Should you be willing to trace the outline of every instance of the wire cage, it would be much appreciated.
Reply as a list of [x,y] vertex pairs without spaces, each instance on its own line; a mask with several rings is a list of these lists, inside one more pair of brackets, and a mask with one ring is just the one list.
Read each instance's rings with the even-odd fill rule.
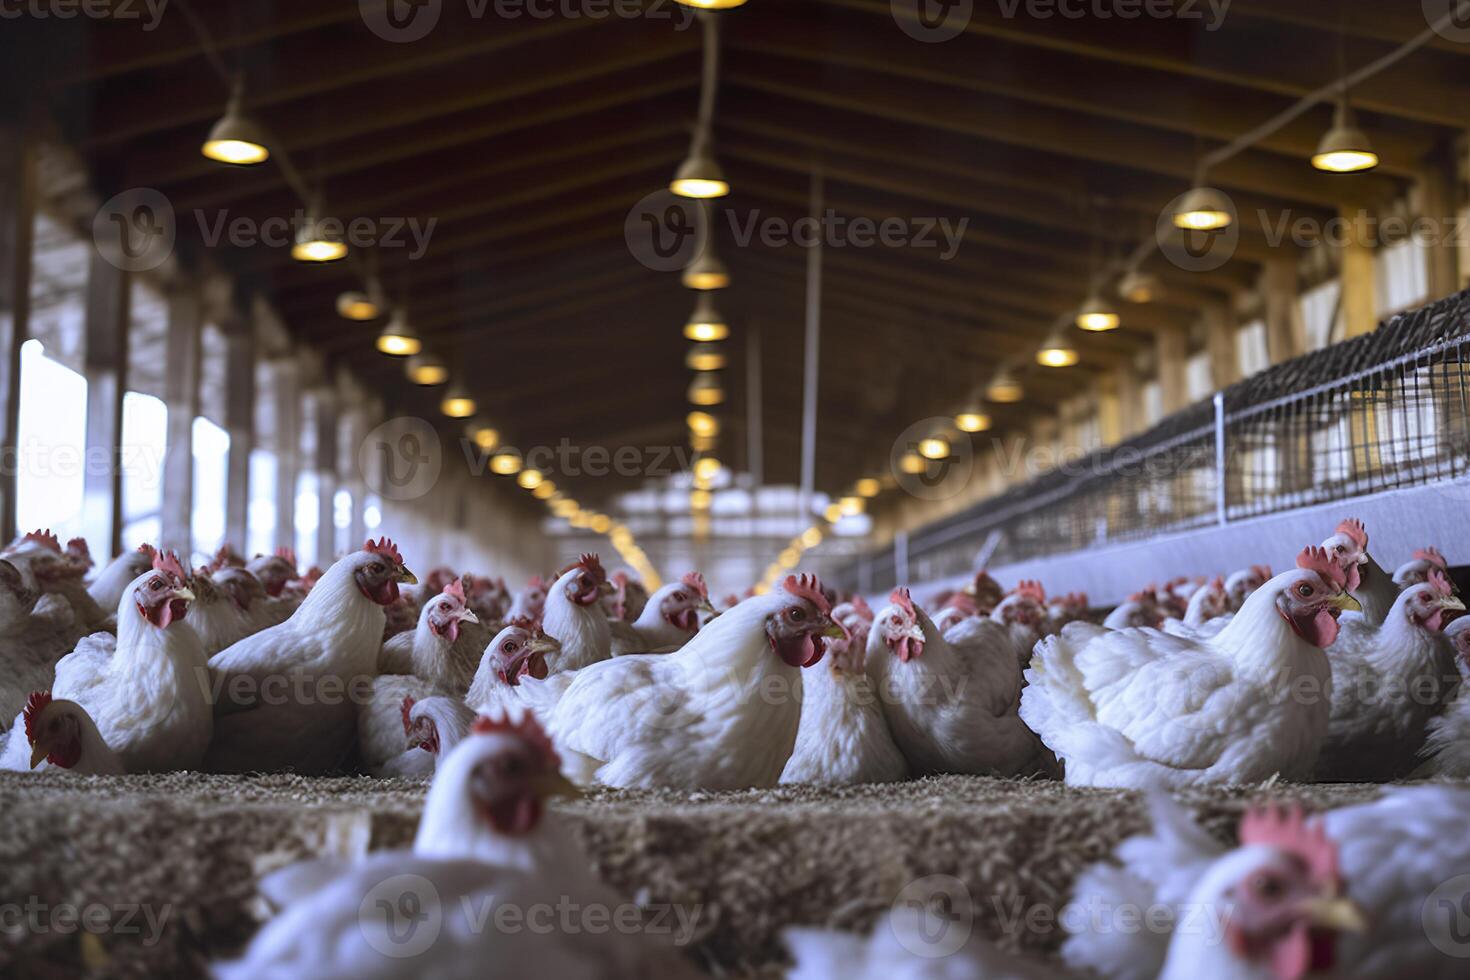
[[1390,320],[1373,332],[1269,368],[1175,414],[1130,440],[1077,459],[977,506],[899,539],[843,570],[841,586],[879,592],[901,582],[924,581],[968,573],[983,565],[1001,565],[1239,520],[1381,491],[1457,479],[1470,471],[1470,297],[1470,290]]

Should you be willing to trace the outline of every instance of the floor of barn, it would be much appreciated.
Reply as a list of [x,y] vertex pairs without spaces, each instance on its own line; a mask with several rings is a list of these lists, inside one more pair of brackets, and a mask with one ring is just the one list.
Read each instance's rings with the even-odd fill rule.
[[[865,931],[910,883],[934,874],[958,877],[971,893],[975,926],[1005,943],[1047,952],[1061,939],[1054,918],[1078,870],[1146,824],[1141,797],[1120,791],[1078,789],[1045,782],[949,776],[897,784],[838,789],[798,787],[728,793],[598,791],[555,807],[569,821],[603,877],[644,906],[678,904],[692,926],[691,955],[716,976],[776,976],[783,957],[779,931],[796,923]],[[188,774],[118,777],[0,773],[0,879],[0,975],[73,976],[81,966],[103,976],[199,976],[208,961],[236,953],[257,927],[256,874],[302,856],[401,846],[412,839],[426,784],[361,778],[229,777]],[[1214,831],[1228,838],[1243,804],[1262,795],[1260,786],[1189,791],[1183,795]],[[1312,808],[1341,805],[1374,796],[1376,785],[1277,785],[1272,796],[1300,800]]]

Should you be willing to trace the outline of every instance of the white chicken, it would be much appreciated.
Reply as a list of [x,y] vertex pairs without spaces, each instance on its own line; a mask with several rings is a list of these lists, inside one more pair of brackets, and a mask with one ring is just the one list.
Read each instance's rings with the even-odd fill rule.
[[878,611],[866,648],[866,663],[894,740],[914,773],[965,773],[1003,775],[1034,772],[1048,767],[1044,748],[1017,714],[1022,679],[1009,636],[996,620],[973,617],[965,619],[943,637],[906,589],[895,589],[888,605]]
[[1420,753],[1426,760],[1415,772],[1416,776],[1470,777],[1470,616],[1461,616],[1445,627],[1444,634],[1456,649],[1456,662],[1461,681],[1456,695],[1443,712],[1428,722],[1426,742]]
[[546,633],[557,638],[561,645],[560,653],[547,658],[551,673],[580,669],[594,663],[609,659],[612,655],[612,638],[610,625],[600,601],[612,590],[598,556],[594,554],[583,554],[578,561],[564,570],[549,589],[541,617],[542,627]]
[[54,679],[55,661],[70,649],[75,634],[75,615],[68,604],[63,601],[53,602],[38,610],[39,593],[27,583],[19,570],[8,560],[0,559],[0,728],[21,711],[32,691],[49,689]]
[[[538,623],[526,620],[510,620],[487,646],[465,699],[469,706],[482,713],[505,711],[517,716],[523,705],[520,687],[528,678],[532,681],[547,680],[549,672],[546,658],[560,652],[560,643],[543,632]],[[562,688],[557,688],[554,696],[549,690],[545,699],[536,701],[548,714]],[[527,690],[538,685],[527,683]],[[573,674],[564,672],[568,681]]]
[[541,620],[543,614],[549,587],[542,575],[534,575],[529,580],[526,586],[514,594],[511,604],[505,615],[505,619]]
[[665,655],[631,655],[585,666],[569,681],[547,723],[576,782],[628,787],[731,789],[775,786],[795,743],[801,712],[801,670],[819,662],[828,640],[845,634],[830,618],[831,604],[815,576],[789,576],[774,591],[745,601],[712,621],[677,652]]
[[372,771],[372,775],[380,777],[427,777],[433,774],[439,762],[467,735],[475,717],[476,712],[460,699],[435,695],[416,700],[406,695],[400,707],[402,727],[406,748]]
[[462,579],[467,593],[466,600],[469,607],[484,626],[489,627],[502,621],[507,615],[512,600],[503,578],[465,575]]
[[72,609],[75,626],[68,648],[89,632],[109,626],[110,611],[99,606],[85,587],[84,580],[91,558],[82,558],[75,538],[72,543],[70,552],[64,551],[55,535],[48,530],[38,530],[26,534],[0,552],[0,558],[5,558],[21,573],[26,585],[42,594],[41,604],[47,602],[46,596],[56,596],[55,601],[65,601]]
[[423,605],[416,630],[396,635],[385,642],[378,658],[379,675],[371,680],[369,701],[358,709],[357,736],[360,765],[375,772],[403,753],[400,707],[406,697],[422,700],[441,695],[461,702],[472,681],[481,651],[485,645],[484,631],[478,627],[478,619],[466,604],[462,580],[454,579]]
[[112,775],[126,772],[115,752],[107,745],[92,718],[82,706],[72,701],[54,700],[48,691],[31,692],[21,715],[17,717],[0,753],[0,770],[23,771],[42,771],[53,766],[84,774]]
[[1164,617],[1155,600],[1152,589],[1147,589],[1132,594],[1122,603],[1109,612],[1102,625],[1109,629],[1120,630],[1132,628],[1155,628],[1161,625]]
[[1048,619],[1045,590],[1038,582],[1024,580],[990,612],[990,619],[1004,628],[1009,638],[1018,667],[1023,667],[1030,661],[1034,645],[1052,630]]
[[875,618],[872,610],[864,598],[858,594],[854,594],[847,601],[839,603],[833,607],[832,618],[851,633],[855,632],[861,627],[864,633],[870,628]]
[[1230,616],[1228,591],[1223,578],[1218,577],[1197,588],[1191,596],[1183,619],[1167,618],[1162,627],[1163,631],[1175,635],[1191,638],[1201,638],[1211,636],[1228,624]]
[[268,596],[272,598],[279,598],[285,593],[289,584],[298,578],[298,562],[293,550],[285,547],[276,549],[273,554],[256,556],[246,563],[245,567],[261,584]]
[[1348,570],[1347,589],[1361,605],[1361,616],[1369,625],[1382,626],[1400,591],[1391,578],[1368,553],[1369,538],[1365,526],[1358,519],[1346,519],[1338,525],[1333,535],[1323,541],[1322,547]]
[[1022,695],[1020,715],[1064,762],[1067,784],[1133,788],[1195,784],[1258,782],[1276,774],[1300,780],[1310,776],[1326,733],[1330,706],[1331,670],[1324,650],[1338,637],[1337,612],[1357,605],[1344,591],[1344,570],[1321,548],[1307,548],[1297,559],[1297,568],[1277,576],[1251,596],[1229,625],[1214,637],[1195,641],[1145,628],[1114,630],[1075,623],[1039,644]]
[[1393,583],[1401,589],[1427,581],[1430,571],[1436,568],[1447,576],[1450,570],[1447,559],[1438,549],[1431,547],[1415,550],[1410,561],[1400,565],[1393,575]]
[[[1221,951],[1232,950],[1251,959],[1272,953],[1257,969],[1275,967],[1277,976],[1327,975],[1348,978],[1447,978],[1463,976],[1463,962],[1441,950],[1463,948],[1465,940],[1453,941],[1459,904],[1470,896],[1470,885],[1461,883],[1456,894],[1444,894],[1458,870],[1470,866],[1470,845],[1459,831],[1470,793],[1460,788],[1431,786],[1391,789],[1376,801],[1333,810],[1308,822],[1298,811],[1254,811],[1241,822],[1241,846],[1231,850],[1207,835],[1180,806],[1161,793],[1150,796],[1153,831],[1123,841],[1116,850],[1117,863],[1105,862],[1084,871],[1073,889],[1076,909],[1165,909],[1169,920],[1153,916],[1164,928],[1124,929],[1097,915],[1063,916],[1084,926],[1066,941],[1061,952],[1066,963],[1112,980],[1141,980],[1157,976],[1192,978],[1238,975],[1209,962],[1209,952],[1197,947],[1194,956],[1177,955],[1186,931]],[[1294,860],[1254,862],[1270,848],[1286,852]],[[1258,943],[1244,942],[1252,925],[1264,928]],[[1239,885],[1221,891],[1212,887],[1232,876]],[[1213,890],[1225,904],[1197,903]],[[1301,887],[1303,870],[1320,890]],[[1324,943],[1323,929],[1336,934],[1334,943]],[[1429,900],[1444,893],[1443,903]]]
[[649,597],[637,619],[630,623],[612,619],[612,650],[614,657],[635,653],[668,653],[678,649],[699,631],[701,614],[712,614],[714,610],[709,601],[706,583],[699,572],[689,572],[679,581],[663,585]]
[[173,553],[158,553],[152,570],[138,577],[124,593],[117,610],[117,635],[102,633],[88,637],[57,663],[53,697],[79,703],[95,722],[106,744],[112,748],[128,772],[162,772],[198,769],[213,732],[209,673],[201,641],[184,619],[194,595],[186,586],[186,572]]
[[103,568],[87,587],[87,591],[101,610],[116,609],[127,586],[135,579],[151,569],[156,552],[152,546],[145,543],[136,550],[124,552]]
[[355,744],[358,703],[365,698],[376,671],[384,623],[383,607],[399,599],[399,584],[416,582],[393,543],[384,537],[335,562],[323,575],[297,610],[284,622],[255,634],[218,653],[210,662],[217,686],[215,735],[206,763],[212,772],[294,771],[320,774],[341,767]]
[[1237,570],[1225,578],[1225,585],[1229,602],[1228,612],[1233,613],[1239,611],[1248,596],[1272,578],[1273,574],[1270,566],[1257,564],[1245,569]]
[[865,668],[868,626],[861,621],[843,637],[828,642],[826,662],[803,675],[801,715],[795,746],[779,780],[783,783],[851,784],[900,781],[907,776],[908,768],[905,758],[894,741],[874,685]]
[[[271,980],[302,977],[343,978],[431,977],[452,980],[524,975],[529,967],[546,976],[574,980],[648,976],[687,978],[696,974],[674,949],[637,930],[596,928],[575,919],[566,927],[528,928],[534,908],[595,908],[616,911],[634,908],[591,875],[585,854],[544,803],[549,795],[570,790],[559,774],[557,755],[533,719],[513,724],[481,718],[465,740],[443,760],[433,779],[412,851],[380,852],[351,867],[326,859],[285,868],[261,881],[262,893],[281,910],[254,939],[240,960],[215,967],[220,980]],[[512,925],[502,925],[501,907],[522,912]]]
[[1363,617],[1343,621],[1337,640],[1328,651],[1332,674],[1332,712],[1327,735],[1316,770],[1318,781],[1389,781],[1409,774],[1425,741],[1427,724],[1454,696],[1459,685],[1453,644],[1441,633],[1447,614],[1466,610],[1443,572],[1433,568],[1426,583],[1411,586],[1400,593],[1382,626],[1370,626]]

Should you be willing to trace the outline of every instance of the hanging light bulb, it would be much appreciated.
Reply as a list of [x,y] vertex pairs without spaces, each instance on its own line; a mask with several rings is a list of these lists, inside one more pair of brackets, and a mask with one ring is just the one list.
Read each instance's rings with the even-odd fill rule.
[[1233,206],[1223,193],[1211,187],[1195,186],[1181,198],[1172,216],[1174,226],[1183,230],[1198,231],[1214,231],[1227,227],[1234,222]]
[[729,10],[744,5],[748,0],[676,0],[681,4],[698,9],[711,10]]
[[695,371],[715,371],[725,368],[727,361],[725,353],[716,343],[696,343],[690,348],[685,360],[686,366]]
[[1134,271],[1125,275],[1119,283],[1118,294],[1128,302],[1142,304],[1152,302],[1160,298],[1164,291],[1162,283],[1154,274],[1138,271]]
[[537,489],[544,481],[544,476],[539,470],[532,468],[526,468],[521,470],[517,477],[517,484],[524,489],[531,490]]
[[1076,325],[1081,329],[1093,332],[1103,332],[1117,329],[1122,321],[1115,307],[1096,292],[1093,292],[1078,310],[1075,320]]
[[881,484],[876,478],[866,477],[855,481],[853,489],[857,495],[866,498],[872,498],[877,496],[881,490]]
[[708,510],[712,502],[712,495],[710,491],[702,489],[695,489],[690,492],[689,502],[692,510]]
[[926,472],[927,464],[924,457],[915,452],[907,452],[900,458],[899,465],[901,472],[911,475],[918,475]]
[[682,273],[682,282],[684,286],[691,289],[707,291],[723,289],[729,285],[730,277],[726,264],[717,256],[712,240],[706,242],[705,246],[699,255]]
[[422,340],[408,321],[407,315],[403,307],[397,307],[394,311],[389,321],[380,333],[376,341],[376,346],[379,351],[390,356],[409,356],[419,353],[422,349]]
[[487,452],[494,450],[499,443],[499,433],[485,418],[479,418],[472,421],[467,427],[467,433],[472,442],[480,449]]
[[340,294],[336,302],[336,309],[340,316],[347,319],[357,321],[368,321],[378,318],[382,310],[369,294],[357,291],[347,291]]
[[551,498],[556,492],[556,486],[551,480],[543,480],[532,490],[533,498],[544,500]]
[[935,434],[920,440],[917,448],[920,455],[927,459],[934,460],[946,459],[950,454],[950,444],[944,436],[939,434]]
[[688,389],[688,399],[691,404],[702,406],[712,406],[722,404],[725,396],[718,373],[702,372],[695,376]]
[[729,193],[730,187],[722,169],[713,155],[707,135],[702,133],[697,135],[688,157],[681,163],[670,186],[671,191],[680,196],[697,199],[721,198]]
[[462,383],[456,382],[446,392],[440,404],[441,413],[451,418],[467,418],[474,415],[477,409],[476,401],[467,392]]
[[215,123],[201,149],[202,154],[209,159],[228,164],[246,166],[263,163],[270,155],[264,130],[242,111],[242,87],[237,84],[231,94],[224,115]]
[[346,256],[348,250],[340,231],[328,227],[318,214],[315,206],[306,211],[305,220],[297,232],[291,255],[296,261],[322,263],[336,261]]
[[855,516],[863,513],[866,506],[866,500],[860,496],[851,495],[841,497],[838,501],[838,505],[841,512],[844,516]]
[[975,433],[987,431],[991,426],[992,422],[989,415],[976,409],[970,409],[958,413],[955,418],[956,427],[961,431],[967,433]]
[[447,363],[440,357],[427,351],[409,357],[405,365],[406,375],[412,383],[422,386],[435,386],[445,383],[450,375]]
[[721,467],[719,460],[712,456],[705,456],[696,461],[693,470],[695,477],[704,480],[712,480],[719,474]]
[[554,501],[550,504],[553,515],[563,518],[568,518],[577,512],[579,507],[576,501],[570,498],[562,498]]
[[694,310],[684,327],[684,336],[690,340],[700,342],[712,342],[726,339],[729,334],[728,325],[715,307],[713,297],[710,293],[704,292],[698,299]]
[[802,546],[808,549],[814,548],[821,544],[823,537],[821,530],[817,527],[813,526],[808,528],[801,534],[800,539]]
[[1002,404],[1007,404],[1021,401],[1024,397],[1024,388],[1020,380],[1015,374],[1003,370],[997,374],[987,386],[985,390],[985,398],[989,401]]
[[[523,464],[520,454],[515,448],[505,447],[495,454],[491,459],[489,464],[492,472],[498,475],[508,476],[517,474],[522,468]],[[575,502],[572,506],[575,510]]]
[[1078,350],[1066,340],[1062,332],[1058,330],[1048,337],[1036,354],[1036,363],[1049,367],[1059,368],[1072,366],[1078,363],[1079,355]]
[[692,411],[685,417],[690,433],[696,436],[707,437],[713,437],[719,435],[719,424],[717,419],[709,413],[698,411]]
[[1358,128],[1345,88],[1335,110],[1333,127],[1323,136],[1315,155],[1311,159],[1312,166],[1321,171],[1332,173],[1356,173],[1374,169],[1379,164],[1379,158],[1366,134]]
[[715,449],[717,444],[714,436],[702,435],[695,433],[690,433],[689,442],[690,449],[696,452],[709,452]]

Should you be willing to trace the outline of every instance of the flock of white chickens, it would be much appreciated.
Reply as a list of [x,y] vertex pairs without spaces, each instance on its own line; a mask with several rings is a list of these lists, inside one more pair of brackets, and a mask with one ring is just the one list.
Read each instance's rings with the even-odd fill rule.
[[[1279,575],[1260,565],[1223,577],[1150,585],[1096,623],[1084,595],[1049,599],[1037,582],[1006,592],[983,571],[962,591],[932,596],[928,611],[900,588],[875,612],[861,596],[839,597],[810,575],[792,576],[772,591],[714,603],[697,572],[652,592],[622,572],[609,578],[593,554],[511,595],[502,581],[435,569],[421,586],[387,538],[304,574],[287,552],[246,561],[225,550],[193,572],[150,546],[118,557],[92,578],[85,544],[36,531],[0,551],[0,718],[0,769],[112,774],[184,770],[433,777],[415,846],[349,866],[323,861],[275,872],[260,887],[277,914],[222,977],[492,976],[534,968],[551,976],[697,975],[678,951],[637,933],[540,934],[487,929],[475,903],[533,903],[554,895],[617,904],[543,801],[577,786],[726,790],[796,783],[852,784],[942,773],[1060,778],[1073,785],[1149,789],[1155,827],[1079,877],[1072,902],[1173,910],[1160,929],[1120,930],[1086,919],[1063,947],[1067,968],[1108,977],[1465,976],[1446,952],[1470,911],[1470,791],[1447,781],[1390,790],[1379,800],[1307,820],[1298,812],[1253,810],[1230,851],[1202,832],[1165,791],[1189,785],[1470,775],[1470,623],[1441,553],[1428,547],[1391,575],[1371,557],[1364,525],[1348,519]],[[1058,976],[1059,965],[1014,960],[977,936],[940,958],[925,950],[929,912],[899,909],[868,938],[794,929],[795,976]],[[370,902],[389,883],[433,904],[442,931],[411,958],[394,949],[401,894]],[[1459,874],[1466,907],[1430,908],[1435,887]],[[1216,909],[1219,929],[1184,928],[1186,909]]]

